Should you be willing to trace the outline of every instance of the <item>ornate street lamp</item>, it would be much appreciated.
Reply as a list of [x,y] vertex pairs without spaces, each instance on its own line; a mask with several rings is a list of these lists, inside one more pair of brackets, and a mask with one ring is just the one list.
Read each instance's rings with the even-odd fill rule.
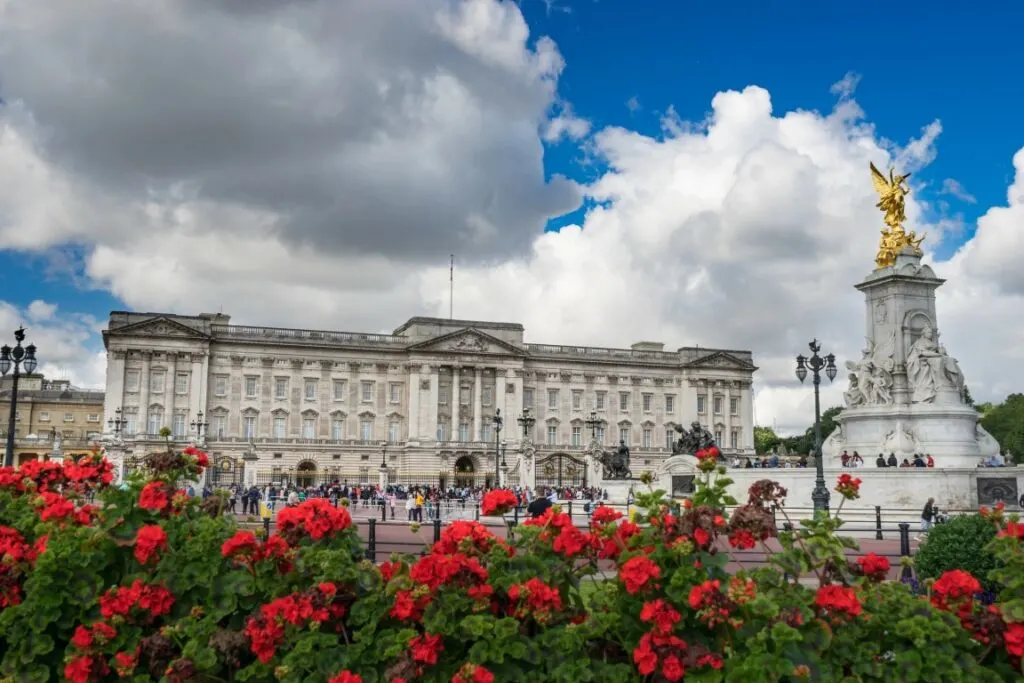
[[524,408],[523,412],[517,421],[523,430],[523,436],[524,440],[528,440],[537,419],[532,414],[532,413],[529,407]]
[[382,455],[382,459],[380,467],[381,470],[387,470],[386,454],[387,448],[387,444],[386,440],[381,442]]
[[809,369],[812,375],[814,391],[815,407],[815,415],[814,428],[815,438],[814,451],[816,467],[816,478],[812,496],[813,505],[816,513],[828,511],[830,495],[825,483],[823,468],[820,399],[819,389],[822,369],[831,383],[834,379],[837,373],[834,354],[830,353],[823,357],[819,355],[821,344],[815,339],[808,344],[812,354],[809,358],[801,354],[796,357],[797,365],[796,374],[801,383],[806,379]]
[[16,426],[18,387],[22,366],[26,374],[32,374],[37,367],[36,348],[33,343],[23,348],[21,343],[25,338],[25,329],[21,326],[15,333],[16,345],[13,349],[7,345],[3,345],[0,349],[0,372],[4,377],[13,368],[9,421],[4,462],[5,466],[11,467],[14,463],[14,438]]
[[108,419],[108,426],[114,434],[115,438],[119,439],[123,429],[127,422],[127,419],[122,416],[122,408],[119,407],[114,410],[114,416]]
[[209,426],[208,422],[204,421],[204,414],[201,410],[197,412],[196,417],[191,423],[191,427],[197,434],[197,440],[202,441],[203,437],[203,433]]
[[492,420],[495,430],[495,477],[494,488],[500,488],[500,435],[503,424],[503,420],[500,409],[496,409]]
[[592,411],[589,417],[585,422],[585,425],[591,429],[592,436],[592,440],[596,440],[596,429],[603,423],[598,417],[596,411]]

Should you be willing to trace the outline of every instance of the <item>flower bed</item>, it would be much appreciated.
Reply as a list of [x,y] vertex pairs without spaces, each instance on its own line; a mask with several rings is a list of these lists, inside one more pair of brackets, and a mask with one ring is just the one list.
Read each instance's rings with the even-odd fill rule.
[[[99,452],[65,464],[33,463],[0,472],[0,676],[19,681],[264,681],[352,683],[539,681],[956,681],[984,682],[1016,679],[1024,649],[1024,526],[998,509],[983,514],[999,530],[991,549],[1002,562],[992,581],[1004,587],[994,606],[981,605],[979,579],[961,571],[947,572],[917,597],[904,584],[887,582],[888,560],[868,554],[848,563],[843,552],[856,544],[836,534],[840,515],[797,522],[798,532],[778,532],[773,507],[785,518],[785,490],[767,479],[752,485],[748,501],[726,516],[728,481],[711,456],[699,459],[705,474],[693,498],[677,509],[658,491],[639,495],[636,503],[651,512],[632,522],[606,507],[596,509],[589,529],[579,529],[556,507],[516,528],[506,542],[476,522],[453,522],[421,558],[399,558],[377,566],[363,559],[361,543],[347,510],[314,499],[280,512],[276,533],[266,540],[236,526],[217,497],[201,502],[183,495],[173,483],[199,474],[206,465],[205,453],[189,450],[156,454],[127,488],[109,487],[111,468]],[[740,549],[780,539],[769,568],[727,574],[728,555],[717,551],[719,536]],[[514,502],[505,491],[488,494],[483,509],[499,516]],[[858,496],[861,482],[845,474],[835,489],[844,500]],[[602,576],[598,560],[615,562],[615,576]],[[800,582],[807,576],[817,577],[813,589]],[[96,506],[83,502],[95,493]]]

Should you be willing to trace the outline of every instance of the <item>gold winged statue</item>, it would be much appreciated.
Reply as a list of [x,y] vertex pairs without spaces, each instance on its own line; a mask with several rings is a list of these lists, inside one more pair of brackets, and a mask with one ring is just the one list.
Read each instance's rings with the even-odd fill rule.
[[895,263],[896,257],[906,246],[912,248],[917,255],[921,255],[920,245],[927,235],[917,236],[913,231],[905,232],[903,225],[905,219],[905,197],[910,191],[906,181],[910,174],[896,175],[891,168],[887,179],[872,162],[870,168],[873,185],[880,198],[876,206],[884,212],[884,222],[886,226],[881,232],[881,238],[878,252],[876,256],[876,267],[879,269],[891,266]]

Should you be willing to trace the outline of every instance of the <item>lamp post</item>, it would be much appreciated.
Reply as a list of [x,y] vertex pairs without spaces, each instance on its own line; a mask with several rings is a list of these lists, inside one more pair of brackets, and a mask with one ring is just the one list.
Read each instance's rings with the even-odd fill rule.
[[115,435],[115,439],[119,439],[124,427],[127,423],[127,419],[123,417],[122,408],[119,407],[114,410],[114,416],[108,419],[108,426]]
[[527,407],[528,408],[524,408],[523,412],[517,421],[523,430],[523,439],[524,441],[528,440],[537,419],[532,414],[531,409]]
[[381,470],[386,470],[387,468],[386,458],[387,444],[386,440],[381,442],[382,455],[382,459],[380,467]]
[[6,376],[13,366],[12,386],[10,402],[10,410],[4,462],[5,466],[10,467],[14,465],[14,438],[16,426],[18,387],[22,366],[27,374],[32,374],[37,367],[36,348],[34,344],[30,344],[26,347],[21,347],[25,337],[25,330],[22,326],[15,331],[16,345],[13,349],[5,343],[0,350],[0,374]]
[[204,421],[204,414],[201,410],[197,412],[195,419],[191,423],[191,427],[197,434],[197,441],[203,441],[203,432],[209,427],[208,422]]
[[592,440],[596,440],[596,429],[603,423],[598,417],[596,411],[592,411],[589,417],[585,422],[586,426],[591,429],[592,436]]
[[815,339],[808,344],[812,354],[809,358],[801,354],[796,357],[797,364],[796,375],[802,384],[806,378],[809,370],[812,374],[814,391],[815,411],[814,432],[815,436],[814,449],[816,472],[815,486],[812,493],[813,506],[816,513],[828,511],[830,495],[825,483],[823,470],[820,398],[821,371],[823,370],[831,383],[834,379],[837,373],[834,354],[829,353],[823,357],[819,355],[821,344]]
[[496,409],[492,420],[495,430],[495,479],[494,488],[500,488],[500,435],[503,424],[503,420],[500,409]]

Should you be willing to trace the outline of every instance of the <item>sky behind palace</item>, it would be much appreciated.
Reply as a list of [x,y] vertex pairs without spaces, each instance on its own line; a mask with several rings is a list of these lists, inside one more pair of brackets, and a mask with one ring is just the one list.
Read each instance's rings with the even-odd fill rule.
[[[413,315],[448,315],[448,254],[456,253],[455,317],[523,322],[532,342],[624,346],[638,340],[753,350],[758,364],[756,422],[801,431],[812,420],[813,400],[793,376],[793,357],[815,336],[842,360],[858,357],[863,343],[863,301],[852,285],[871,271],[880,223],[867,162],[912,171],[908,226],[927,233],[926,256],[947,283],[939,292],[938,321],[943,343],[959,360],[976,399],[1001,400],[1024,381],[1024,131],[1018,114],[1024,98],[1024,49],[1016,41],[1024,10],[1011,3],[958,4],[762,2],[723,4],[640,0],[350,0],[157,0],[128,4],[111,0],[0,0],[0,329],[6,337],[22,321],[39,349],[42,370],[86,386],[103,385],[105,361],[99,334],[111,309],[229,313],[237,323],[386,332]],[[825,405],[839,403],[844,380],[826,390]]]

